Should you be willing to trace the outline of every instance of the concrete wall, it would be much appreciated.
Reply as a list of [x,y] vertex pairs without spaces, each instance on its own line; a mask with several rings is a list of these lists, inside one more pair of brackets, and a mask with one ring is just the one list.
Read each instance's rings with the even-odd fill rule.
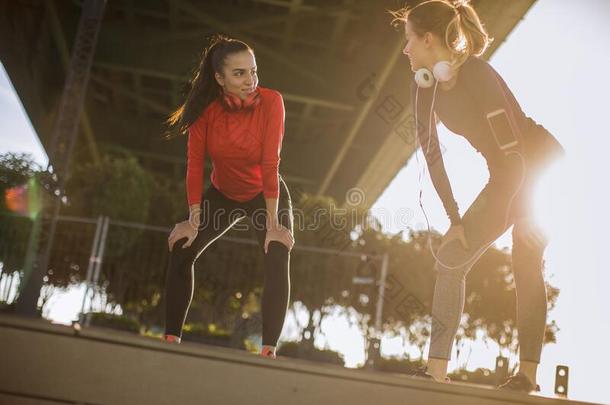
[[0,315],[0,404],[16,405],[70,403],[103,404],[261,404],[301,404],[306,405],[319,404],[368,405],[376,403],[422,405],[448,404],[457,405],[558,404],[567,401],[509,393],[461,384],[441,384],[399,375],[359,370],[351,370],[299,360],[280,358],[274,361],[241,351],[193,344],[171,345],[158,340],[109,330],[91,328],[78,333],[69,327],[49,324],[42,320],[32,320]]

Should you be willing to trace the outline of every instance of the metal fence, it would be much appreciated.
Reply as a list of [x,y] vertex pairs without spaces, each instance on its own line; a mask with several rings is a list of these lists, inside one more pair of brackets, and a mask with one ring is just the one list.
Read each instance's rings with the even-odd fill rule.
[[[86,290],[81,303],[80,314],[82,323],[89,324],[92,313],[114,313],[118,310],[148,327],[163,324],[163,291],[168,258],[167,244],[168,228],[114,220],[107,217],[91,218],[60,216],[41,298],[42,304],[52,298],[55,288],[65,288],[85,282]],[[369,314],[378,331],[381,326],[384,286],[388,263],[387,255],[374,255],[346,249],[342,251],[310,246],[302,246],[297,243],[291,253],[291,302],[302,301],[310,310],[327,305],[353,306],[360,312]],[[211,245],[199,258],[195,267],[195,293],[187,321],[216,324],[228,329],[234,328],[247,308],[249,299],[259,300],[262,290],[263,274],[262,259],[258,245],[251,232],[240,232],[236,238],[231,232]],[[0,303],[11,304],[17,297],[17,289],[26,273],[28,238],[34,221],[25,216],[3,214],[0,228]]]

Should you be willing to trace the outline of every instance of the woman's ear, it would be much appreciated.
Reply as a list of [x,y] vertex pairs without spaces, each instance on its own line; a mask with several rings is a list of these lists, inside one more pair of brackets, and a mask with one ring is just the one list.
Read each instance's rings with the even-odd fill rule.
[[433,34],[430,32],[426,32],[424,35],[424,44],[426,47],[427,48],[431,47],[433,44],[433,39],[434,41]]
[[216,71],[215,75],[214,75],[217,82],[221,87],[224,87],[225,81],[223,76],[217,72]]

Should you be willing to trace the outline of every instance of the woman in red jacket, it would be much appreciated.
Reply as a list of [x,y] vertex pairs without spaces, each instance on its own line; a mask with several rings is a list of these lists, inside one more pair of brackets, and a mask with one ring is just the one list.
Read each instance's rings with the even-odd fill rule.
[[[168,120],[172,128],[180,133],[188,132],[186,189],[189,208],[189,219],[176,224],[168,239],[170,258],[166,282],[166,317],[165,340],[179,343],[187,312],[192,298],[194,263],[206,248],[234,225],[250,216],[264,259],[264,291],[262,299],[263,344],[262,355],[274,358],[276,345],[282,329],[289,298],[289,253],[294,243],[292,205],[287,187],[278,172],[285,114],[282,96],[279,92],[258,86],[257,68],[253,50],[241,41],[217,35],[204,52],[186,101]],[[204,158],[207,153],[212,163],[211,186],[203,194],[204,176]]]

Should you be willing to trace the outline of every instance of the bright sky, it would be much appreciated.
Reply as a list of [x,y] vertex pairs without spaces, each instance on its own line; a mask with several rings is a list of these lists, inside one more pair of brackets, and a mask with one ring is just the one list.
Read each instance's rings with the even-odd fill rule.
[[26,152],[32,155],[37,163],[46,167],[48,159],[36,134],[29,120],[21,103],[18,99],[14,89],[0,60],[0,153],[13,152]]
[[[609,104],[604,97],[610,93],[610,81],[596,78],[597,70],[605,73],[610,63],[610,49],[604,39],[610,38],[610,0],[589,0],[578,2],[567,0],[539,0],[490,61],[507,82],[527,114],[550,130],[566,148],[568,157],[549,172],[537,198],[537,218],[552,237],[546,256],[548,281],[561,289],[557,307],[549,316],[559,324],[558,343],[544,348],[539,378],[544,394],[552,394],[555,365],[564,364],[570,367],[570,398],[610,404],[610,392],[606,386],[610,352],[605,345],[610,335],[610,294],[603,290],[610,285],[610,273],[604,264],[605,232],[610,226],[607,210],[610,204],[607,186],[601,186],[602,173],[610,173],[610,160],[607,155],[610,144],[607,127],[602,120]],[[444,157],[456,198],[463,213],[488,179],[484,162],[464,141],[443,129],[439,131],[442,143],[447,149]],[[46,164],[46,156],[0,64],[0,153],[11,151],[29,151],[40,164]],[[418,168],[414,158],[399,173],[373,207],[373,211],[395,212],[409,208],[416,214],[409,227],[425,228],[417,202]],[[354,366],[363,361],[363,341],[358,332],[343,319],[322,323],[327,337],[317,337],[315,342],[344,352],[348,366]],[[51,301],[45,316],[60,322],[70,322],[81,307],[82,289],[75,289],[66,296]],[[433,228],[444,232],[449,224],[428,178],[423,185],[425,206]],[[493,368],[497,348],[476,343],[470,356],[469,368],[484,367]],[[283,335],[285,339],[295,332],[296,317],[301,324],[307,320],[300,314],[288,316]],[[397,353],[403,348],[399,339],[383,341],[383,353]],[[510,235],[504,235],[497,246],[511,246]],[[388,223],[386,231],[397,232],[405,227]],[[464,359],[454,359],[451,365],[464,364]]]

